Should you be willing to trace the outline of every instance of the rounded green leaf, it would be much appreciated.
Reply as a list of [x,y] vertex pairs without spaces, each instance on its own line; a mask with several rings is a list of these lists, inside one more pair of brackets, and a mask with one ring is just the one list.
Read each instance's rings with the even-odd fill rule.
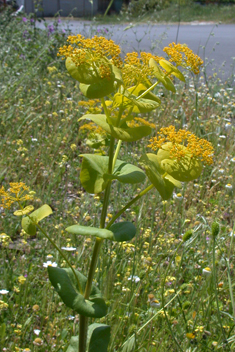
[[30,218],[27,216],[22,218],[22,227],[24,231],[28,234],[32,236],[34,236],[36,232],[36,227],[35,223],[37,223],[43,219],[51,214],[52,214],[52,210],[49,205],[45,204],[44,205],[30,214]]
[[73,234],[78,235],[88,236],[92,236],[104,239],[110,239],[112,240],[114,238],[113,233],[111,230],[104,229],[92,227],[76,225],[73,225],[67,228],[66,227],[66,231]]
[[[107,311],[107,307],[104,300],[101,296],[99,289],[95,286],[93,284],[89,300],[85,299],[79,290],[76,279],[71,269],[64,269],[56,267],[48,266],[48,270],[49,278],[52,284],[58,293],[62,300],[68,307],[72,309],[78,313],[87,317],[100,318],[106,315]],[[86,286],[87,278],[79,272],[75,271],[84,292]]]
[[129,222],[121,222],[110,225],[112,226],[108,229],[113,232],[114,240],[118,242],[129,241],[134,237],[136,233],[136,229],[133,223]]
[[129,241],[135,236],[136,230],[135,226],[130,222],[119,222],[121,223],[116,223],[113,225],[108,229],[104,229],[92,227],[76,225],[73,225],[67,228],[66,227],[66,231],[73,234],[78,235],[97,237],[102,239],[106,239],[115,241],[120,242],[125,241]]
[[177,180],[183,182],[188,182],[198,178],[202,171],[202,165],[201,161],[191,155],[184,146],[180,145],[181,150],[185,151],[185,156],[180,158],[179,160],[171,157],[170,150],[172,146],[172,142],[167,142],[169,143],[164,144],[157,154],[157,159],[159,163],[161,168],[170,175]]
[[128,142],[133,142],[139,140],[148,135],[151,134],[152,130],[149,126],[142,126],[131,128],[128,127],[124,128],[115,127],[111,125],[108,124],[106,120],[107,120],[106,115],[102,114],[88,114],[78,119],[80,120],[78,121],[87,119],[92,121],[102,128],[103,129],[109,134],[113,136],[114,138],[122,140]]
[[109,158],[107,156],[103,156],[92,154],[85,154],[80,156],[84,157],[83,158],[80,175],[80,178],[82,185],[87,192],[90,193],[94,194],[102,192],[106,187],[109,179],[105,179],[104,176],[108,171],[108,162]]
[[110,326],[108,325],[98,323],[94,323],[88,326],[88,352],[107,352],[108,346],[110,339]]
[[116,82],[112,80],[109,80],[105,78],[103,78],[103,79],[97,82],[92,84],[88,84],[80,83],[79,87],[81,91],[87,98],[92,99],[96,99],[104,97],[110,94],[115,92],[118,88],[118,86]]
[[97,74],[90,64],[86,64],[86,63],[80,65],[76,65],[70,56],[66,60],[65,64],[68,71],[71,76],[75,79],[81,83],[89,84],[93,84],[98,82],[102,79]]
[[134,184],[142,182],[145,180],[145,173],[141,169],[134,165],[123,162],[117,159],[112,176],[107,174],[106,178],[107,177],[112,179],[116,179],[122,183],[127,183]]
[[91,82],[85,82],[80,80],[80,84],[79,86],[81,91],[84,95],[90,99],[95,99],[104,97],[112,93],[116,92],[118,88],[122,82],[122,78],[120,69],[111,64],[109,66],[111,72],[109,78],[103,78],[99,76],[98,77],[99,79],[94,80]]
[[161,167],[156,155],[151,153],[150,153],[143,155],[140,160],[140,164],[145,168],[146,172],[147,175],[150,181],[155,187],[158,191],[163,199],[166,200],[170,198],[173,192],[173,190],[175,186],[181,188],[181,183],[176,180],[175,180],[169,176],[171,175],[166,174],[164,170]]

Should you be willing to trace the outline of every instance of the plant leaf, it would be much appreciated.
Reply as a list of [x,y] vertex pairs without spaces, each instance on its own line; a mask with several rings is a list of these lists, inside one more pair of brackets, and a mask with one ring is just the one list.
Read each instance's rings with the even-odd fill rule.
[[180,182],[168,176],[171,176],[169,175],[165,175],[165,171],[161,168],[159,163],[158,160],[157,155],[150,153],[143,155],[140,160],[140,164],[144,166],[147,175],[150,181],[155,187],[158,191],[163,199],[166,200],[170,198],[173,192],[173,190],[175,186],[181,188],[182,186]]
[[83,94],[90,99],[102,98],[103,97],[115,92],[118,88],[119,86],[122,82],[122,77],[120,69],[111,64],[110,63],[109,69],[110,67],[111,73],[109,78],[103,78],[99,76],[98,77],[98,81],[97,79],[93,81],[88,82],[82,81],[78,81],[81,82],[79,86],[80,89]]
[[102,239],[106,239],[119,242],[128,241],[132,239],[135,236],[136,230],[135,226],[130,222],[122,222],[114,224],[108,229],[104,229],[92,227],[76,225],[73,225],[67,228],[66,229],[67,232],[77,235],[90,236],[97,237]]
[[134,237],[136,233],[136,229],[133,223],[131,222],[120,222],[112,225],[109,229],[113,233],[114,237],[114,240],[118,242],[129,241]]
[[109,159],[107,156],[103,156],[94,154],[82,154],[83,159],[82,164],[80,175],[80,179],[82,184],[86,191],[93,194],[95,193],[99,193],[105,189],[109,180],[113,180],[115,179],[123,183],[129,183],[133,184],[143,182],[145,178],[145,173],[141,169],[136,166],[124,162],[117,159],[114,168],[113,174],[108,174],[108,167]]
[[151,58],[149,62],[149,66],[154,68],[154,74],[157,79],[163,84],[165,88],[175,93],[176,91],[174,85],[169,77],[165,76],[158,66],[157,62],[152,58]]
[[93,84],[98,82],[101,81],[101,78],[89,64],[85,63],[82,64],[78,66],[71,58],[72,57],[68,57],[65,62],[65,64],[66,68],[71,76],[75,79],[81,83],[89,84]]
[[92,236],[104,239],[109,239],[113,240],[114,237],[112,231],[110,230],[93,227],[83,226],[77,225],[73,225],[67,228],[66,227],[66,231],[73,234],[87,236]]
[[83,158],[80,175],[80,179],[83,187],[84,187],[87,192],[94,194],[99,193],[105,189],[107,185],[108,181],[104,179],[104,175],[108,172],[108,159],[110,159],[106,156],[102,156],[94,154],[85,154],[83,155],[79,155],[83,157]]
[[116,179],[122,183],[127,183],[134,184],[142,182],[145,180],[145,174],[141,169],[136,166],[117,160],[114,169],[113,174],[111,175],[106,174],[105,176],[112,179]]
[[150,134],[152,130],[149,126],[141,126],[132,128],[128,127],[124,128],[115,127],[111,125],[108,124],[106,120],[106,115],[102,114],[87,114],[80,118],[78,121],[87,119],[92,121],[102,128],[103,129],[109,134],[113,136],[114,138],[128,142],[131,142],[136,141]]
[[104,324],[92,323],[88,328],[88,352],[107,352],[107,350],[110,338],[110,326]]
[[[105,316],[107,311],[107,307],[104,300],[101,296],[99,289],[95,286],[93,284],[89,300],[85,299],[79,290],[76,279],[71,269],[64,269],[56,267],[48,266],[48,270],[49,278],[52,284],[58,293],[64,303],[70,308],[82,315],[89,317],[99,318]],[[79,272],[75,271],[84,292],[86,286],[87,278]]]
[[32,222],[34,221],[34,222],[38,223],[40,221],[44,218],[52,214],[52,210],[49,205],[45,204],[44,205],[30,214],[30,216],[33,220],[33,221],[31,219],[27,216],[22,218],[22,227],[24,231],[28,234],[32,236],[34,236],[36,232],[36,225]]
[[185,152],[185,156],[178,160],[175,158],[171,158],[170,150],[172,146],[172,142],[167,142],[169,143],[164,144],[157,154],[157,159],[161,168],[170,175],[177,180],[184,182],[188,182],[198,178],[202,171],[202,165],[201,161],[191,155],[184,146],[180,146],[181,150]]
[[175,76],[182,81],[185,82],[185,78],[183,74],[177,69],[178,68],[173,65],[173,64],[166,60],[159,60],[159,64],[168,72],[169,72],[173,75]]

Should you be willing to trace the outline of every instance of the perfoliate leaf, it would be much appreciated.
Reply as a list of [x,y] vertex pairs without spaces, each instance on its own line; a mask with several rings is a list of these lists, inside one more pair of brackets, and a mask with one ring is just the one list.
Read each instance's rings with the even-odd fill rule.
[[115,81],[111,81],[105,78],[103,78],[103,80],[92,84],[88,84],[80,83],[79,87],[81,91],[87,98],[92,99],[98,99],[106,96],[116,91],[118,87]]
[[133,109],[133,112],[140,113],[145,113],[150,112],[156,109],[160,106],[159,102],[153,100],[147,99],[146,100],[146,97],[136,100],[131,100],[133,101],[135,105]]
[[78,121],[87,119],[92,121],[102,128],[103,129],[109,134],[113,136],[114,138],[122,140],[128,142],[133,142],[151,134],[152,129],[148,126],[141,126],[132,128],[128,127],[123,128],[115,127],[113,126],[108,124],[106,120],[106,115],[102,114],[87,114],[79,119]]
[[92,227],[76,225],[73,225],[67,228],[66,229],[67,232],[77,235],[90,236],[97,237],[102,239],[106,239],[119,242],[128,241],[132,239],[135,236],[136,230],[135,226],[130,222],[122,222],[114,224],[108,229],[104,229]]
[[117,160],[115,165],[114,170],[112,175],[107,174],[104,176],[110,179],[117,179],[119,182],[123,183],[127,183],[134,184],[142,182],[145,180],[145,173],[139,168],[131,164],[128,164],[119,160]]
[[120,222],[112,225],[109,229],[113,233],[114,237],[114,240],[118,242],[129,241],[134,237],[136,233],[136,229],[133,223],[129,222]]
[[[124,109],[128,108],[133,107],[133,112],[140,113],[146,113],[151,111],[154,110],[159,107],[161,102],[160,99],[150,92],[143,97],[144,98],[137,99],[137,95],[129,93],[129,90],[126,90],[124,94],[118,93],[116,93],[114,97],[112,102],[113,108],[121,107]],[[136,92],[138,91],[137,89]]]
[[[78,313],[87,317],[91,317],[98,318],[103,317],[107,311],[107,307],[104,300],[101,296],[99,289],[93,284],[89,300],[85,299],[80,292],[76,279],[71,269],[64,269],[56,267],[48,266],[48,270],[49,278],[52,284],[67,307],[71,308]],[[86,286],[87,278],[79,272],[75,271],[84,292]]]
[[66,231],[73,234],[87,236],[91,236],[98,237],[104,239],[111,239],[111,241],[114,237],[113,234],[110,230],[92,227],[76,225],[73,225],[66,228]]
[[88,328],[88,352],[107,352],[107,350],[110,338],[110,326],[104,324],[92,323]]
[[170,151],[172,147],[172,142],[167,142],[169,143],[164,144],[157,154],[157,159],[161,168],[171,176],[179,181],[184,182],[188,182],[192,180],[197,179],[200,175],[202,171],[202,165],[201,161],[191,155],[184,146],[180,146],[181,150],[185,152],[185,156],[177,160],[177,158],[172,158]]
[[83,158],[81,170],[80,174],[80,178],[82,185],[85,189],[88,192],[93,194],[95,193],[99,193],[105,189],[107,185],[108,181],[108,179],[104,179],[104,175],[108,172],[108,157],[104,156],[89,154],[84,154],[86,155],[81,155]]
[[27,216],[22,218],[22,227],[24,231],[28,234],[32,236],[34,236],[36,232],[36,226],[33,222],[37,223],[44,218],[52,214],[52,209],[46,204],[44,204],[44,205],[30,214],[30,218]]
[[70,57],[69,56],[66,60],[65,64],[68,71],[71,76],[75,79],[81,83],[89,84],[93,84],[99,82],[101,79],[95,70],[92,68],[90,64],[84,63],[80,65],[79,66],[74,63]]
[[114,167],[113,174],[108,174],[108,168],[109,158],[106,156],[102,156],[94,154],[82,154],[83,160],[80,175],[80,179],[82,184],[86,191],[93,194],[95,193],[99,193],[105,189],[107,185],[108,181],[115,179],[122,183],[129,183],[133,184],[143,182],[145,178],[145,173],[139,168],[133,165],[117,160]]
[[176,91],[174,85],[169,77],[165,76],[163,72],[162,72],[158,66],[157,62],[152,58],[151,58],[149,62],[149,66],[154,68],[154,74],[157,79],[163,84],[165,88],[175,93]]
[[122,81],[121,71],[116,67],[114,65],[110,64],[109,69],[110,67],[111,73],[109,78],[103,78],[99,76],[99,80],[96,80],[93,82],[88,83],[80,81],[81,82],[79,86],[81,91],[84,95],[90,99],[94,99],[101,98],[115,92],[118,88]]
[[171,73],[171,74],[175,76],[182,81],[185,82],[185,78],[184,76],[173,64],[166,60],[160,60],[159,63],[166,71]]
[[175,180],[165,173],[165,171],[161,168],[156,155],[151,153],[150,153],[143,155],[140,160],[140,164],[145,168],[146,172],[147,175],[150,181],[155,187],[158,191],[163,199],[166,200],[170,198],[173,192],[173,190],[175,186],[180,188],[182,187],[180,182],[176,180]]
[[[149,87],[147,87],[143,84],[141,83],[137,85],[132,87],[128,88],[128,90],[130,93],[131,94],[137,96],[137,97],[144,93]],[[158,103],[159,104],[161,104],[161,102],[160,98],[155,95],[151,92],[151,91],[144,95],[144,99],[145,98],[149,100],[152,100]]]

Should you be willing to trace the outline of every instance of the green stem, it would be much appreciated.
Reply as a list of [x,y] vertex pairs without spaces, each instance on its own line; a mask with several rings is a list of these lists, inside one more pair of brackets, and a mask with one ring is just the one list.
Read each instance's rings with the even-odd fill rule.
[[[90,293],[98,259],[100,249],[104,239],[96,238],[95,246],[94,246],[92,258],[89,270],[88,277],[85,290],[84,298],[89,300]],[[80,315],[79,328],[79,352],[85,352],[86,350],[87,335],[88,327],[88,318]],[[109,200],[110,193],[111,187],[111,181],[109,181],[106,187],[105,191],[103,204],[100,222],[100,228],[105,228],[105,222]],[[110,142],[109,156],[109,160],[108,171],[111,175],[113,171],[113,160],[114,146],[115,140],[112,136]],[[106,106],[103,100],[104,111]],[[106,115],[108,120],[107,113]]]
[[[145,96],[145,95],[156,87],[160,82],[161,81],[158,81],[151,86],[139,96],[135,99],[138,100]],[[167,74],[165,74],[164,78],[168,76],[173,72],[172,71],[168,72]]]
[[216,272],[215,255],[215,238],[213,238],[213,276],[214,286],[215,294],[217,309],[217,313],[219,322],[222,332],[224,340],[226,341],[227,338],[226,337],[223,326],[221,318],[221,313],[219,307],[219,302],[217,288],[217,277]]
[[113,217],[108,224],[107,223],[106,229],[110,228],[110,227],[115,221],[115,220],[119,218],[123,212],[127,209],[138,200],[155,186],[152,184],[149,186],[141,192],[133,199],[129,202],[114,216]]
[[105,103],[105,102],[104,98],[101,98],[101,102],[106,116],[107,118],[108,123],[111,124],[112,124],[112,122],[110,118],[109,112]]
[[112,5],[114,0],[110,0],[110,2],[104,14],[104,18],[106,16],[109,10]]
[[113,170],[114,169],[117,158],[119,153],[122,142],[122,140],[119,140],[114,154],[112,168],[113,166]]

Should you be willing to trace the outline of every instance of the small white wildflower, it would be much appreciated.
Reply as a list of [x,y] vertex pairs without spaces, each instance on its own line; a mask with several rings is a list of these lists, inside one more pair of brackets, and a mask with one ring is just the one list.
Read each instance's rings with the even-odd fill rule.
[[76,251],[76,247],[61,247],[62,250],[69,251]]
[[4,289],[2,289],[1,291],[0,289],[0,294],[4,295],[8,293],[9,293],[9,291]]
[[173,196],[174,199],[178,200],[182,200],[183,199],[183,195],[180,193],[176,193],[178,194],[174,193]]
[[230,190],[234,187],[232,185],[228,183],[228,184],[225,185],[225,189],[226,188]]
[[129,282],[130,280],[136,283],[137,283],[141,280],[140,279],[139,277],[134,275],[135,276],[130,276],[128,279]]
[[39,335],[41,331],[42,330],[36,329],[34,329],[34,332],[38,337]]
[[48,266],[57,267],[57,263],[56,262],[48,261],[44,263],[43,262],[43,267],[47,268]]
[[203,269],[203,274],[206,275],[210,275],[211,273],[211,269],[208,267],[207,267]]

